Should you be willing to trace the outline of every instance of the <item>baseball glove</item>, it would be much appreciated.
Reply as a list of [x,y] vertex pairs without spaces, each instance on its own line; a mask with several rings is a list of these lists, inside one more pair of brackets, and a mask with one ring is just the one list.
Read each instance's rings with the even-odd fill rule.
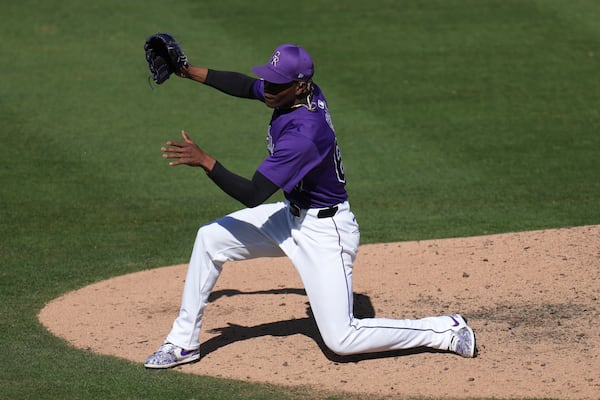
[[152,79],[158,84],[161,84],[167,80],[171,74],[177,72],[183,67],[188,65],[187,57],[173,36],[167,33],[157,33],[150,36],[146,41],[144,47],[146,60],[150,70]]

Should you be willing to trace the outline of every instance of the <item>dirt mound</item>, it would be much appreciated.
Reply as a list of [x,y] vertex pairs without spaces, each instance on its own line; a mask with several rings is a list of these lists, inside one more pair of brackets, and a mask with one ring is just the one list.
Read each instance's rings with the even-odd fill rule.
[[[459,312],[467,317],[476,334],[480,353],[476,359],[465,359],[452,354],[418,350],[347,357],[337,357],[324,348],[309,310],[302,284],[288,259],[262,259],[226,264],[206,312],[202,335],[201,362],[179,368],[182,372],[285,385],[308,385],[327,390],[407,397],[493,397],[497,398],[548,397],[566,399],[600,399],[600,339],[598,298],[600,294],[600,226],[582,227],[466,238],[393,243],[361,246],[354,273],[355,314],[360,317],[416,318]],[[161,344],[178,312],[186,264],[143,271],[100,282],[67,294],[49,303],[39,314],[40,321],[52,332],[80,348],[141,362]]]

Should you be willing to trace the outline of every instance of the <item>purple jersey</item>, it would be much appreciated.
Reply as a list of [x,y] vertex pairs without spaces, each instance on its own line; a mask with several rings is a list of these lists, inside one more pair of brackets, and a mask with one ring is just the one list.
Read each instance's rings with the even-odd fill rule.
[[[267,141],[269,155],[258,167],[259,172],[283,190],[286,199],[302,208],[319,208],[328,207],[347,200],[344,171],[339,148],[337,144],[335,133],[325,98],[317,85],[313,84],[313,92],[310,99],[312,111],[303,106],[285,110],[275,109],[269,126]],[[260,100],[264,101],[264,81],[257,80],[254,87],[254,95]]]

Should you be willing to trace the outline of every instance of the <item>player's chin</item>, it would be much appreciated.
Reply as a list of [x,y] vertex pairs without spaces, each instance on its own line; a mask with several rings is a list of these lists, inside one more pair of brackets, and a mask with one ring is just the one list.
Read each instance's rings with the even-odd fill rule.
[[279,105],[276,99],[265,97],[265,105],[270,108],[277,108]]

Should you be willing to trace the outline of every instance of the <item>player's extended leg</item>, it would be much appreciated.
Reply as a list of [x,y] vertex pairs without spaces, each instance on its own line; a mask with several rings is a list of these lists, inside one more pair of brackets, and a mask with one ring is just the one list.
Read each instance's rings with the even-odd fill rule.
[[[307,216],[304,220],[296,236],[297,250],[291,257],[302,278],[318,328],[326,345],[337,354],[344,355],[413,348],[423,346],[446,350],[451,348],[451,343],[457,330],[466,325],[461,316],[448,316],[432,317],[416,320],[397,320],[382,318],[355,319],[353,315],[352,304],[352,267],[358,245],[358,228],[351,213],[342,209],[335,217],[323,219]],[[318,248],[313,248],[316,240],[319,244]]]
[[242,260],[258,257],[270,257],[285,256],[279,247],[278,240],[285,240],[285,234],[287,223],[287,210],[282,203],[261,205],[252,209],[240,210],[201,227],[197,234],[189,264],[182,297],[180,313],[174,323],[171,331],[167,337],[167,341],[185,349],[196,349],[200,346],[199,337],[204,310],[208,302],[208,298],[220,274],[223,264],[228,261]]

